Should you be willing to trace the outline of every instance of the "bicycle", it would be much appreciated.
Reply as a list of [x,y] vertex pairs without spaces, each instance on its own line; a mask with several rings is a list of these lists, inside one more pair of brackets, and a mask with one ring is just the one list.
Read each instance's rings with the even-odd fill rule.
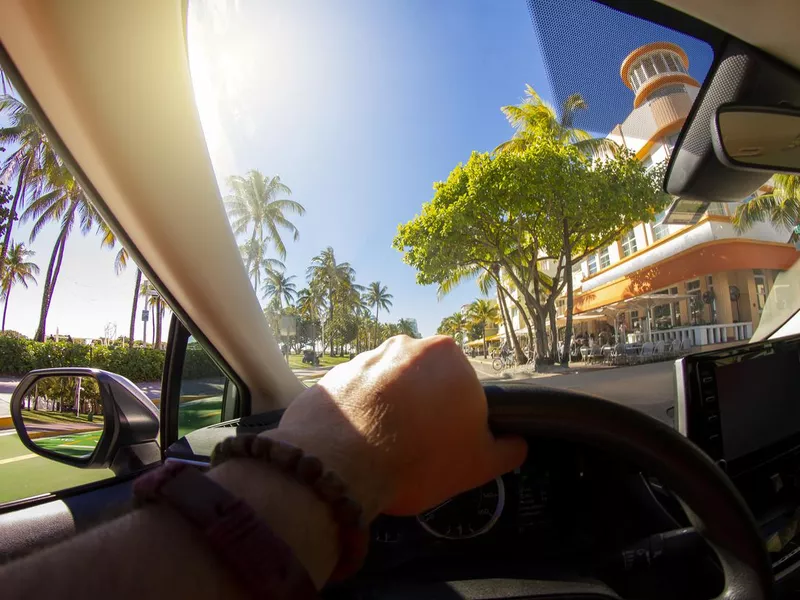
[[513,354],[509,353],[498,357],[493,360],[492,365],[493,369],[498,372],[502,371],[502,370],[516,366],[516,360]]

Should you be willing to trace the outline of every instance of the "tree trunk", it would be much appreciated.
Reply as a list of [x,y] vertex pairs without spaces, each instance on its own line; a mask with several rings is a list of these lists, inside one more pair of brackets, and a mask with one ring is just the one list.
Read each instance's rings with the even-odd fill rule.
[[378,344],[378,340],[379,318],[379,306],[376,302],[376,316],[375,337],[375,346],[376,348]]
[[157,320],[155,326],[155,346],[158,350],[161,348],[162,326],[162,312],[161,301],[159,297],[157,304],[156,303],[157,317],[156,315]]
[[568,220],[564,218],[564,245],[566,272],[565,271],[567,300],[566,303],[566,315],[564,349],[562,359],[563,364],[569,364],[570,352],[569,353],[572,337],[572,333],[573,293],[572,263],[571,250],[571,245],[569,242]]
[[156,320],[155,311],[151,309],[151,328],[152,332],[151,339],[151,345],[155,348],[156,334]]
[[554,305],[548,305],[548,315],[550,323],[551,338],[551,354],[557,361],[559,360],[558,347],[558,336],[557,317],[555,307]]
[[62,228],[60,233],[53,248],[44,284],[39,323],[33,339],[42,343],[45,339],[46,321],[55,285],[63,256],[66,237],[66,230]]
[[16,212],[19,200],[24,194],[26,186],[25,175],[30,159],[26,158],[20,170],[17,180],[17,185],[8,216],[8,221],[5,230],[0,258],[0,273],[3,273],[8,250],[10,244],[13,226],[16,216]]
[[132,349],[135,335],[135,330],[137,311],[140,287],[141,287],[142,274],[141,270],[137,267],[137,271],[134,291],[131,314],[128,347]]
[[[521,346],[515,331],[515,325],[511,318],[509,310],[505,303],[505,294],[500,284],[496,283],[498,298],[499,303],[504,316],[504,322],[506,334],[506,338],[511,340],[517,363],[521,365],[527,363],[528,359]],[[512,324],[509,328],[507,324],[509,322]]]
[[2,321],[2,331],[5,331],[6,316],[9,300],[11,288],[9,286],[9,288],[6,292],[6,296],[4,306]]
[[487,359],[488,357],[486,338],[486,322],[484,322],[483,325],[483,332],[482,330],[483,338],[483,349],[484,359]]

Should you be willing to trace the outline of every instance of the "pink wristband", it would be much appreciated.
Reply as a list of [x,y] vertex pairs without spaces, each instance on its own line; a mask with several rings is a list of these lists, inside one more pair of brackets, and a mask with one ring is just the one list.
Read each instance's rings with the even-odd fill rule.
[[238,498],[191,466],[181,463],[167,463],[161,467],[142,476],[134,484],[134,499],[137,506],[153,503],[166,504],[181,514],[202,533],[216,555],[234,574],[238,582],[255,598],[290,598],[295,599],[318,598],[317,591],[305,568],[297,561],[290,547],[267,526],[244,501]]

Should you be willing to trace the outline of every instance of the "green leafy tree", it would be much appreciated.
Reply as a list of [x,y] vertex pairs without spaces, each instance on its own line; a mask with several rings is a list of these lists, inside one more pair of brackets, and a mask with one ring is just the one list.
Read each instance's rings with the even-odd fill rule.
[[800,177],[796,175],[776,174],[771,179],[772,188],[770,192],[756,196],[737,207],[732,220],[734,225],[739,232],[743,232],[749,229],[759,222],[768,222],[777,227],[789,229],[793,232],[790,241],[797,239],[800,222]]
[[[413,220],[399,226],[393,245],[404,254],[403,260],[417,270],[417,281],[421,284],[441,284],[451,279],[456,271],[479,269],[493,271],[498,265],[504,275],[494,281],[526,318],[525,308],[532,321],[536,358],[544,363],[555,359],[556,338],[548,348],[546,332],[549,319],[551,330],[555,331],[555,302],[566,286],[568,297],[568,331],[571,324],[572,296],[572,264],[612,241],[637,222],[648,219],[665,204],[657,169],[647,171],[631,153],[619,150],[613,158],[592,162],[575,145],[567,145],[542,134],[535,143],[523,150],[494,153],[473,153],[468,162],[455,168],[445,181],[434,184],[434,197]],[[514,294],[503,283],[504,276],[513,283]]]
[[390,308],[392,305],[393,294],[388,293],[388,287],[384,285],[382,286],[380,281],[376,281],[369,284],[366,291],[365,300],[367,304],[375,309],[375,341],[377,346],[379,319],[379,311],[382,307],[386,312],[390,312]]
[[30,283],[36,283],[35,275],[39,275],[39,267],[34,263],[27,260],[35,254],[35,252],[26,248],[23,243],[12,245],[6,260],[5,267],[2,277],[2,294],[4,298],[4,305],[2,321],[2,331],[5,331],[6,315],[11,291],[15,285],[20,284],[27,289]]

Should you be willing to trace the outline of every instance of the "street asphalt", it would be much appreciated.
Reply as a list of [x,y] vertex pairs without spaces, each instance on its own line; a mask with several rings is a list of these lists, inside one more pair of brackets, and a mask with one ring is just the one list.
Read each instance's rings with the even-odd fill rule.
[[[673,360],[642,365],[600,369],[592,371],[527,379],[515,379],[515,381],[526,382],[541,386],[580,391],[635,408],[670,425],[674,422],[667,410],[675,405],[674,365]],[[470,360],[480,379],[487,382],[494,380],[502,381],[492,370],[491,366]]]

